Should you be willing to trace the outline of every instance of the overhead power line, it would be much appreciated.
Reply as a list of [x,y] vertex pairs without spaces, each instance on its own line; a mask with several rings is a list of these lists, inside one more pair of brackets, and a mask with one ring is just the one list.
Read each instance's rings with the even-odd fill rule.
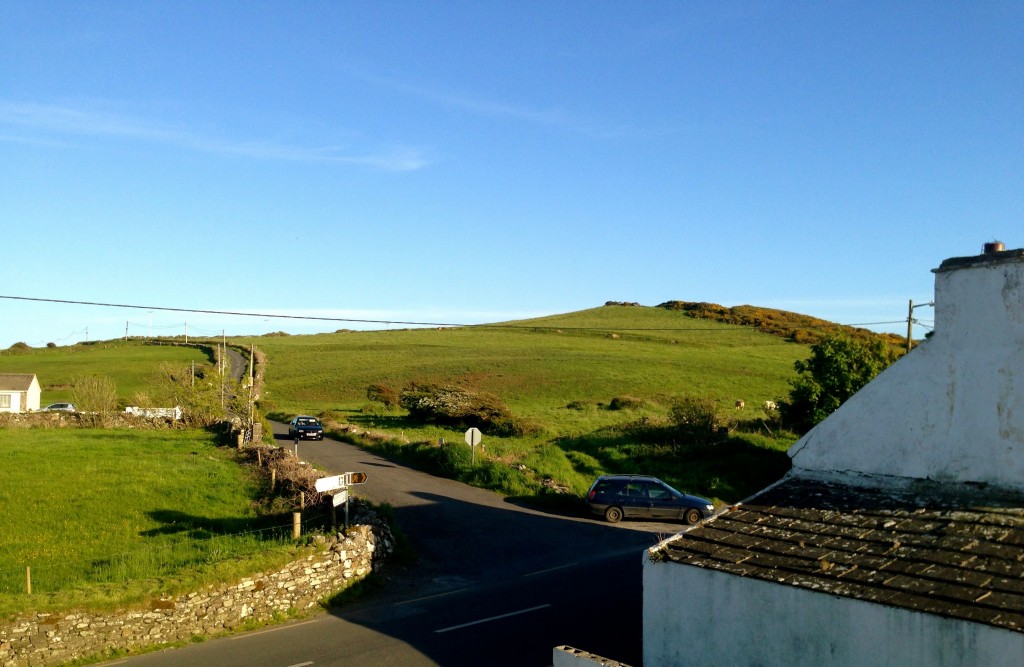
[[[597,331],[672,331],[731,332],[730,330],[718,328],[676,327],[627,327],[559,326],[496,324],[478,324],[365,319],[304,315],[277,314],[205,309],[99,302],[63,299],[0,295],[0,299],[34,302],[142,310],[260,318],[265,319],[271,318],[308,321],[321,321],[347,323],[438,327],[549,330],[561,331],[568,330]],[[850,324],[841,326],[855,327],[906,323],[906,319],[896,321]],[[179,325],[170,325],[152,326],[152,328],[173,328]]]

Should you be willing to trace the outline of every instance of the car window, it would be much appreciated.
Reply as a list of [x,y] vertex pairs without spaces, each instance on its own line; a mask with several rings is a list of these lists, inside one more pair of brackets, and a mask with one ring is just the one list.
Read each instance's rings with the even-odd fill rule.
[[619,495],[624,495],[631,498],[635,498],[646,497],[646,491],[643,484],[635,482],[629,482],[624,485]]
[[660,500],[672,499],[672,493],[666,488],[657,484],[651,483],[646,486],[650,498]]

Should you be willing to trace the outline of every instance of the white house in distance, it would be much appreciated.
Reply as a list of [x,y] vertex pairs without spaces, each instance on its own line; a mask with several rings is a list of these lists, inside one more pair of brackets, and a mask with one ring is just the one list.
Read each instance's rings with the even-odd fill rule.
[[791,448],[792,469],[783,480],[727,511],[648,550],[644,565],[644,665],[781,665],[1024,666],[1024,250],[1006,251],[992,243],[983,255],[945,260],[935,272],[935,330],[932,336],[874,380]]
[[40,406],[41,389],[35,374],[14,374],[0,373],[0,412],[19,413],[38,410]]

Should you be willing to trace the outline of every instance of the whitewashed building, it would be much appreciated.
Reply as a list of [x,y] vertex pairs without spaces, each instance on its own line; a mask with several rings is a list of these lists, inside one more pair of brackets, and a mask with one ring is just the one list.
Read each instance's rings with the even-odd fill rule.
[[0,373],[0,412],[20,413],[38,410],[40,406],[41,389],[35,374],[22,374]]
[[935,332],[912,352],[889,368],[790,448],[793,468],[784,479],[747,501],[649,550],[644,566],[644,664],[653,667],[676,665],[775,665],[1024,666],[1024,251],[994,248],[979,256],[946,260],[935,272]]

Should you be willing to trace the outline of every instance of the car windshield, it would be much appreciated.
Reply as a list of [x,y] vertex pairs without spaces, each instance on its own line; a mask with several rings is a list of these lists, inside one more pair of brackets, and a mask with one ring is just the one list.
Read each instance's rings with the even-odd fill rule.
[[304,419],[299,419],[298,422],[299,425],[307,425],[314,426],[318,423],[316,419],[308,418]]

